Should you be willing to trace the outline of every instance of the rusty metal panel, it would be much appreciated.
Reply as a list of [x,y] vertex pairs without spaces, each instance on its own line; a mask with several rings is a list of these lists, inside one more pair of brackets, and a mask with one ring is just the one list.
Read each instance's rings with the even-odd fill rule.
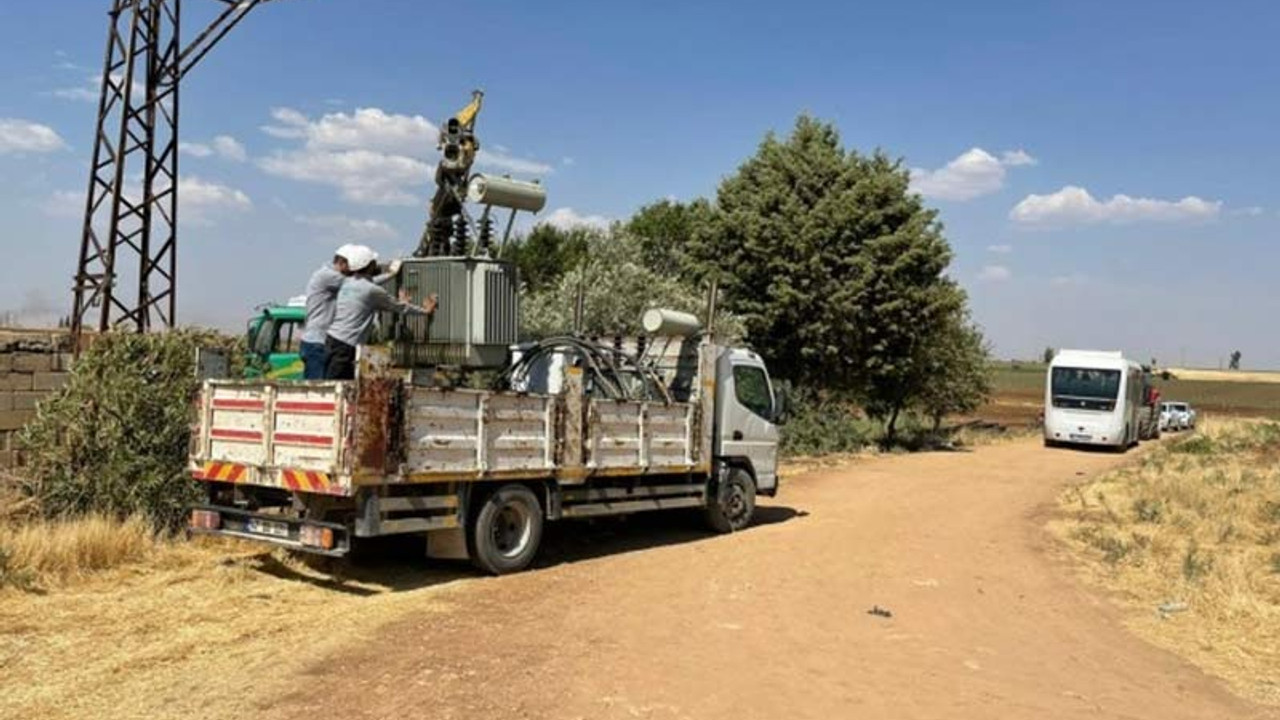
[[644,403],[629,401],[618,401],[593,399],[589,404],[588,414],[589,436],[587,460],[586,466],[591,470],[617,468],[640,468],[644,467],[642,432]]
[[584,377],[582,367],[570,367],[565,370],[565,382],[564,391],[560,399],[561,409],[558,425],[558,476],[563,483],[575,483],[582,482],[586,479],[585,434],[587,405],[584,396]]
[[522,472],[545,475],[554,469],[555,427],[554,399],[550,397],[427,388],[412,388],[406,411],[407,451],[405,469],[406,475],[421,476],[436,473],[454,474],[458,477],[484,477]]
[[488,396],[485,410],[483,467],[485,471],[525,470],[551,470],[554,466],[553,448],[554,436],[553,414],[554,402],[550,397],[495,394]]
[[695,450],[691,435],[694,410],[693,406],[682,404],[672,405],[650,405],[647,409],[645,429],[646,453],[646,466],[652,467],[692,465]]

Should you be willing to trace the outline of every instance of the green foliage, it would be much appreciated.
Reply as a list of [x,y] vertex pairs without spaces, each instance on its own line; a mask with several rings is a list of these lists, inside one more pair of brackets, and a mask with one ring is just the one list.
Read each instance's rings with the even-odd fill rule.
[[936,334],[929,338],[925,353],[926,378],[917,405],[924,415],[932,420],[932,430],[937,432],[945,415],[969,413],[978,409],[991,395],[992,385],[989,348],[978,328],[957,316]]
[[1140,498],[1135,501],[1133,506],[1134,514],[1140,522],[1153,523],[1159,523],[1163,517],[1164,511],[1164,503],[1160,500],[1148,498]]
[[779,373],[803,386],[825,389],[860,401],[872,416],[885,418],[890,439],[899,413],[922,395],[931,372],[930,338],[962,314],[966,298],[957,285],[943,274],[952,256],[935,216],[909,188],[909,171],[880,152],[867,156],[843,149],[835,127],[802,115],[785,141],[768,135],[755,154],[721,184],[710,230],[694,229],[689,250],[696,273],[719,276],[726,306],[744,318],[748,338]]
[[18,437],[28,462],[28,478],[23,480],[22,492],[37,499],[44,514],[55,517],[96,512],[121,517],[142,513],[160,527],[174,527],[181,521],[187,505],[196,498],[196,488],[186,469],[192,405],[200,385],[195,376],[195,353],[200,346],[225,347],[237,361],[242,357],[240,342],[212,332],[187,330],[153,334],[113,333],[102,336],[79,359],[67,385],[60,392],[40,404],[35,420]]
[[584,261],[593,238],[600,237],[603,233],[597,229],[582,227],[563,229],[544,223],[535,226],[528,235],[517,239],[505,250],[503,258],[516,264],[523,284],[529,292],[538,292],[556,285],[564,274],[576,268]]
[[[1055,348],[1048,346],[1043,350],[1042,357],[1042,362],[1046,365],[1051,363],[1056,353]],[[1154,359],[1152,364],[1154,367]]]
[[859,416],[850,403],[821,398],[816,393],[805,393],[793,399],[792,413],[786,424],[781,429],[781,440],[780,451],[784,457],[808,456],[857,451],[868,445],[875,431],[875,427]]
[[658,273],[669,276],[696,276],[700,275],[689,253],[691,244],[699,237],[711,230],[715,219],[715,208],[706,200],[700,198],[686,204],[666,199],[642,207],[626,224],[626,231],[638,241],[641,262]]
[[[657,272],[643,262],[641,243],[632,235],[618,228],[606,233],[595,234],[589,237],[583,262],[568,270],[551,286],[525,297],[523,303],[523,331],[527,337],[538,338],[568,333],[572,328],[575,303],[580,286],[584,293],[583,333],[590,335],[640,334],[643,312],[654,307],[679,310],[705,317],[707,300],[706,292],[690,282]],[[719,337],[728,340],[741,336],[742,328],[738,318],[723,312],[717,316],[716,330]]]
[[1199,435],[1174,444],[1171,449],[1174,453],[1190,455],[1209,455],[1214,453],[1216,449],[1214,440],[1206,435]]

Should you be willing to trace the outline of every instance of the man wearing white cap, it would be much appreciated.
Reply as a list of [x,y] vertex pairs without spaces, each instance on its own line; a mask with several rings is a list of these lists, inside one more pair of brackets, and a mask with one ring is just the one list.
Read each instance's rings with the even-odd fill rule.
[[[311,276],[306,289],[306,309],[304,326],[300,344],[300,353],[304,366],[304,380],[321,380],[325,378],[327,358],[325,347],[328,330],[334,318],[337,295],[343,282],[351,273],[349,258],[361,246],[346,244],[336,250],[331,264],[323,265]],[[392,275],[398,268],[398,261],[394,261],[390,271]]]
[[356,348],[366,340],[378,311],[388,311],[408,314],[433,315],[438,304],[435,294],[430,295],[421,307],[408,302],[406,293],[402,291],[398,300],[377,284],[378,266],[376,253],[364,246],[352,246],[346,255],[349,273],[338,292],[332,321],[328,328],[325,344],[327,355],[325,378],[331,380],[354,380],[355,372]]

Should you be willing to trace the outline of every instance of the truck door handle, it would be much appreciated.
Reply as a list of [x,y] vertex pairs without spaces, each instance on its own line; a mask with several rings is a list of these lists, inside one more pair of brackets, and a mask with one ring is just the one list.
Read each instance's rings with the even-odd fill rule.
[[743,432],[739,430],[735,430],[732,434],[732,439],[735,441],[739,441],[743,440]]

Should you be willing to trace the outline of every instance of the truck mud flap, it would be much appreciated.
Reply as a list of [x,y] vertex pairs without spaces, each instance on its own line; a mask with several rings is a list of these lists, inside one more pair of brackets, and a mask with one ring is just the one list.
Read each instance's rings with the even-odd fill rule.
[[[306,520],[273,514],[257,513],[230,507],[211,505],[196,505],[191,507],[193,521],[188,530],[191,534],[212,535],[250,540],[310,553],[341,558],[350,552],[351,538],[349,529],[340,524]],[[331,540],[326,548],[322,543],[326,533]],[[195,522],[197,516],[201,517],[202,525]],[[305,536],[310,536],[311,542],[304,541]]]

